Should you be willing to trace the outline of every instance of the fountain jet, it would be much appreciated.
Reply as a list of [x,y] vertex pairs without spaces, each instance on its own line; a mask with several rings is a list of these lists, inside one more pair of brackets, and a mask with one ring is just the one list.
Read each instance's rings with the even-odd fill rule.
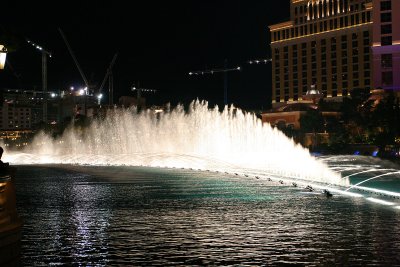
[[43,133],[36,137],[31,148],[23,153],[9,153],[8,160],[14,164],[69,164],[102,165],[156,166],[215,170],[233,173],[248,173],[253,170],[278,176],[343,186],[349,186],[349,180],[342,178],[340,174],[330,170],[326,164],[311,155],[309,151],[285,136],[282,132],[266,123],[262,123],[254,114],[248,113],[236,108],[226,106],[222,112],[217,107],[209,108],[207,102],[196,100],[191,103],[187,111],[182,104],[166,112],[154,114],[151,110],[139,112],[135,109],[115,109],[109,110],[105,118],[94,120],[89,127],[84,129],[71,126],[60,138],[54,139],[50,136]]

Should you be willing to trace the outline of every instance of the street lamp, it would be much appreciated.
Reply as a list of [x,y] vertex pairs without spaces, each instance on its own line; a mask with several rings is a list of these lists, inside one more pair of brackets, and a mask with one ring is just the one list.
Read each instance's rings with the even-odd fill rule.
[[103,94],[99,93],[101,94],[97,95],[98,103],[99,106],[101,104],[101,100],[103,96]]
[[7,50],[5,46],[1,45],[0,46],[0,69],[4,69],[5,64],[6,60]]

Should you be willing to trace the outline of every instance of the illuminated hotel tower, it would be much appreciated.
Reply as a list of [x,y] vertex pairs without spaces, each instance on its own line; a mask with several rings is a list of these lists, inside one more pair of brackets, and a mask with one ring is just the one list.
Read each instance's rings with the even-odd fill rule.
[[373,72],[374,88],[390,89],[397,91],[398,96],[400,93],[400,0],[373,0],[373,42],[372,46],[373,58]]
[[[341,97],[343,95],[348,95],[351,90],[358,88],[372,89],[373,84],[372,63],[372,52],[371,48],[373,27],[372,22],[373,0],[291,0],[290,14],[291,20],[270,26],[271,36],[273,90],[272,95],[273,106],[278,106],[285,102],[299,101],[313,84],[327,98]],[[400,0],[394,0],[391,2],[399,2]]]

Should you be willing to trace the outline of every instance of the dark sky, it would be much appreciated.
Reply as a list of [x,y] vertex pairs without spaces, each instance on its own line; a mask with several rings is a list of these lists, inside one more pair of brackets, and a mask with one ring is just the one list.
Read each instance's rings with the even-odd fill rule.
[[[62,29],[89,82],[99,88],[114,54],[119,53],[113,69],[114,85],[114,103],[121,95],[134,95],[130,90],[133,83],[139,83],[142,88],[156,89],[157,93],[145,95],[150,104],[173,103],[187,103],[197,98],[207,100],[211,104],[223,105],[224,95],[224,81],[222,73],[194,77],[187,74],[192,71],[223,67],[225,58],[228,62],[228,67],[242,66],[242,71],[228,73],[228,102],[245,109],[266,109],[270,103],[271,87],[271,65],[248,65],[247,60],[268,58],[270,54],[268,26],[289,19],[289,0],[272,1],[250,0],[232,0],[188,1],[130,1],[126,4],[117,4],[111,1],[106,4],[96,3],[86,3],[66,5],[56,2],[44,7],[39,4],[28,6],[22,3],[18,6],[8,7],[8,11],[0,19],[2,27],[39,44],[54,54],[48,63],[48,90],[68,89],[71,85],[83,86],[84,82],[57,28]],[[18,51],[8,54],[9,66],[0,73],[0,88],[41,88],[41,53],[23,41]],[[107,94],[108,83],[102,91]]]

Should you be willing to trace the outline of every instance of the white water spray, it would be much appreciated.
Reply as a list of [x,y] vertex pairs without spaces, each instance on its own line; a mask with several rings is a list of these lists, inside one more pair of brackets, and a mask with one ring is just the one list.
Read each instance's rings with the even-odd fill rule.
[[310,155],[308,150],[295,143],[278,130],[273,128],[268,124],[263,124],[254,114],[246,113],[238,109],[225,107],[224,111],[220,112],[217,107],[209,110],[207,102],[193,101],[186,113],[182,105],[172,110],[156,115],[150,110],[137,114],[136,110],[122,109],[111,110],[104,119],[95,121],[85,130],[72,127],[64,132],[62,137],[55,140],[48,135],[42,134],[35,138],[31,150],[20,153],[7,152],[6,160],[13,164],[63,164],[153,166],[218,170],[255,170],[282,176],[344,186],[349,186],[349,180],[341,178],[340,174],[336,173],[328,168],[326,164]]

